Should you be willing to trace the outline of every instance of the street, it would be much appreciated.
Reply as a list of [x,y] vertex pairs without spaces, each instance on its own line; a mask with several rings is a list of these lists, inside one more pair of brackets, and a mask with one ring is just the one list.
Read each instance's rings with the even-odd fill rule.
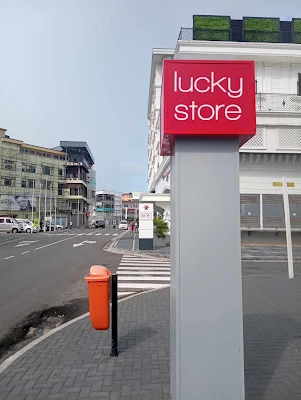
[[[0,342],[11,330],[15,326],[32,313],[52,307],[62,305],[74,299],[87,299],[87,285],[82,278],[89,272],[90,265],[99,264],[106,266],[114,273],[117,269],[121,256],[103,252],[102,247],[111,239],[120,233],[111,229],[92,229],[78,230],[74,229],[55,233],[27,234],[20,235],[18,239],[0,244],[0,306],[1,310],[0,331]],[[88,311],[88,302],[83,312]]]

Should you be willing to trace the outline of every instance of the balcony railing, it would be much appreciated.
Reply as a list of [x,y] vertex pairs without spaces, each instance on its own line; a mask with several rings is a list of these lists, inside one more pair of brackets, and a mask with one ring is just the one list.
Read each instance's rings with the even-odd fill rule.
[[301,96],[292,94],[256,93],[256,110],[259,111],[294,112],[301,113]]
[[[188,41],[192,40],[215,41],[249,42],[266,43],[292,43],[293,41],[292,37],[293,35],[291,31],[239,31],[229,29],[220,30],[216,29],[210,29],[188,28],[181,28],[179,35],[178,40],[184,40]],[[296,38],[296,43],[298,43]]]

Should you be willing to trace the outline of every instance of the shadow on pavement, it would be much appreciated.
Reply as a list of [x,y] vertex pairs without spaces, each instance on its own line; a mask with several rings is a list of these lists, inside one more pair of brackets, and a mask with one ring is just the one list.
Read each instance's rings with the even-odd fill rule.
[[142,326],[140,327],[138,326],[134,329],[129,331],[124,335],[119,338],[119,349],[120,353],[121,353],[132,348],[136,346],[142,342],[149,339],[155,335],[156,331],[150,327],[146,326]]
[[245,389],[248,394],[252,396],[261,396],[268,395],[273,396],[278,399],[280,395],[292,394],[283,378],[286,374],[286,379],[290,382],[289,387],[296,378],[292,371],[298,370],[300,363],[301,338],[299,339],[301,332],[301,322],[282,314],[244,315],[244,346],[245,368]]

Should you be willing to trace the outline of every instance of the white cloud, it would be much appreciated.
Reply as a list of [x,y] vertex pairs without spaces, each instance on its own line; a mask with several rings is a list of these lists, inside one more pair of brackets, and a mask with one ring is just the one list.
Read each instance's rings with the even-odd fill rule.
[[143,166],[131,161],[127,161],[123,163],[122,162],[122,166],[130,170],[137,171],[144,171],[144,166]]

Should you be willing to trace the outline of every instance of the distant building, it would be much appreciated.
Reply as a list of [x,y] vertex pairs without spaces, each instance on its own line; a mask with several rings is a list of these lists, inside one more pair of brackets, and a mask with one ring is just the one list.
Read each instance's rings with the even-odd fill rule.
[[96,191],[95,211],[95,215],[92,219],[99,219],[107,221],[109,225],[115,220],[117,224],[121,220],[122,208],[122,196],[120,192],[111,191],[105,190]]
[[57,206],[57,197],[59,193],[60,187],[64,183],[65,177],[65,172],[66,156],[65,152],[29,144],[23,142],[23,141],[11,138],[6,133],[6,129],[0,129],[0,166],[1,170],[0,179],[0,214],[10,215],[16,218],[23,218],[30,219],[39,218],[43,220],[50,217],[50,213],[57,218],[57,222],[63,225],[67,225],[67,217],[65,211],[61,212]]
[[60,190],[58,198],[58,202],[60,209],[65,210],[68,214],[68,224],[69,226],[71,221],[73,227],[81,227],[89,225],[89,217],[90,207],[94,202],[93,198],[95,191],[96,184],[95,181],[95,171],[93,170],[94,160],[91,150],[86,142],[72,141],[60,141],[60,148],[66,156],[66,172],[65,181],[60,186]]
[[137,192],[133,193],[123,193],[122,196],[122,218],[127,220],[130,221],[135,221],[139,216],[139,197],[140,193]]

